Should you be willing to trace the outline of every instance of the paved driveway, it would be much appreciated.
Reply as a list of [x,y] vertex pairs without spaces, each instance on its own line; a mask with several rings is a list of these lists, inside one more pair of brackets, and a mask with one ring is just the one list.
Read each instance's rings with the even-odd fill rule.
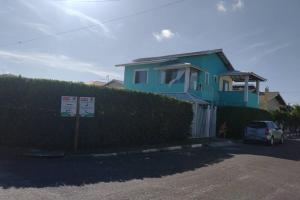
[[24,200],[51,199],[70,199],[74,200],[93,199],[214,199],[235,199],[239,200],[248,199],[286,199],[300,199],[300,139],[293,139],[284,144],[272,147],[260,145],[247,145],[239,144],[223,147],[205,147],[200,149],[153,153],[140,155],[120,156],[105,158],[73,158],[51,159],[39,159],[0,157],[0,199],[20,199]]

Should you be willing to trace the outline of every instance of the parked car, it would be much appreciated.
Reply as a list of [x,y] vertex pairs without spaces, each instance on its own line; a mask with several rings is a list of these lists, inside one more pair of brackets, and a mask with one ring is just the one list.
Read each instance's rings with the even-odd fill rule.
[[270,121],[253,121],[248,124],[245,129],[244,138],[244,142],[247,142],[251,140],[260,141],[266,142],[267,144],[274,145],[276,141],[282,144],[284,143],[284,137],[283,132],[274,122]]

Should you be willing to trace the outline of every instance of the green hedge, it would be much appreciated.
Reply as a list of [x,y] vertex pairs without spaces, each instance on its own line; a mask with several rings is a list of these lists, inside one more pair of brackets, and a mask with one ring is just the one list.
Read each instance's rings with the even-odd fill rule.
[[5,145],[54,149],[61,148],[71,148],[73,143],[75,120],[74,118],[64,118],[60,117],[60,110],[61,96],[91,96],[96,97],[96,113],[94,118],[80,118],[80,129],[79,148],[84,149],[89,149],[105,147],[126,146],[145,144],[161,143],[169,141],[183,139],[187,137],[190,130],[190,126],[192,119],[192,109],[190,104],[162,96],[151,94],[103,88],[77,83],[16,77],[0,77],[0,144]]
[[250,122],[254,120],[271,120],[272,118],[271,114],[268,112],[264,110],[254,108],[240,107],[218,107],[217,116],[217,129],[218,133],[220,133],[220,129],[222,125],[225,121],[226,123],[226,137],[229,138],[235,138],[239,139],[243,137],[245,126]]

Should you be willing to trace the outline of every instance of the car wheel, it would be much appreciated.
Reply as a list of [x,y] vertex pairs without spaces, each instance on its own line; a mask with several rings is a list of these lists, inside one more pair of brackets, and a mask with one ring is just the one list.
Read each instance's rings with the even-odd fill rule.
[[272,136],[269,142],[270,146],[273,146],[274,144],[274,137]]
[[283,144],[284,142],[284,137],[282,136],[281,135],[280,144]]

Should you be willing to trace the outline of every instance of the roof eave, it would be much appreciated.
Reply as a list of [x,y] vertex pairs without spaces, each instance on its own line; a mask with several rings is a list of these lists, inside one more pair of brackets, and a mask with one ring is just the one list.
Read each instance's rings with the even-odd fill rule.
[[234,71],[235,70],[233,66],[232,65],[229,60],[224,53],[222,49],[220,52],[216,53],[221,59],[225,64],[225,65],[228,69],[230,71]]
[[156,64],[163,63],[171,61],[175,61],[179,59],[176,58],[172,58],[168,59],[164,59],[153,61],[139,61],[141,62],[134,61],[130,63],[119,64],[115,65],[115,67],[119,67],[132,66],[140,65],[151,64]]
[[278,98],[279,100],[280,102],[281,100],[281,104],[285,106],[288,105],[286,103],[280,94],[278,92],[278,95],[274,98]]
[[[223,49],[216,49],[212,50],[202,51],[188,53],[176,54],[162,56],[156,57],[149,57],[141,58],[133,60],[133,62],[129,63],[119,64],[115,65],[116,67],[135,66],[133,65],[148,64],[159,63],[176,60],[181,57],[186,57],[195,56],[200,55],[198,56],[204,55],[215,54],[219,56],[221,60],[222,60],[229,71],[233,71],[234,69],[228,58],[226,56],[223,51]],[[156,61],[154,60],[157,59]]]
[[176,54],[172,54],[163,56],[151,57],[139,58],[132,61],[137,62],[139,62],[147,60],[160,59],[167,59],[174,58],[185,57],[201,55],[205,55],[217,53],[223,52],[223,50],[221,49],[213,49],[215,50],[210,50],[194,52],[186,53]]
[[231,71],[233,72],[228,72],[220,75],[223,76],[232,76],[230,77],[239,76],[248,76],[252,77],[251,76],[255,78],[252,80],[258,80],[263,82],[268,80],[252,72],[245,72],[235,71]]
[[252,72],[250,74],[255,77],[259,80],[263,82],[267,81],[267,79],[262,77],[263,76],[260,76]]

